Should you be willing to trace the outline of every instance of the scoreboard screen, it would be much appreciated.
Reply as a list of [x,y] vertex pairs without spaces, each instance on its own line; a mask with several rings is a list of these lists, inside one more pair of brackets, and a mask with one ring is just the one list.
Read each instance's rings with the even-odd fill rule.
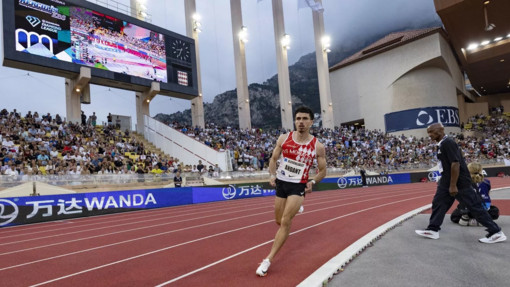
[[91,82],[111,86],[143,90],[154,81],[160,82],[162,93],[187,98],[197,95],[194,40],[85,1],[67,0],[4,0],[3,10],[4,36],[4,65],[56,75],[79,72],[80,66],[92,67],[92,77]]

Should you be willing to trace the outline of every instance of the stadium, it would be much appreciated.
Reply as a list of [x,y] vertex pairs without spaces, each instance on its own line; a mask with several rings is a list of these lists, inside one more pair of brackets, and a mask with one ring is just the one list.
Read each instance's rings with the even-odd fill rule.
[[[238,125],[219,126],[206,116],[204,98],[206,61],[201,61],[202,52],[211,47],[199,45],[201,25],[196,15],[201,1],[184,0],[183,12],[187,32],[181,34],[150,23],[151,2],[131,0],[129,4],[102,4],[96,1],[19,0],[2,3],[3,66],[17,70],[46,74],[63,80],[66,109],[59,114],[33,108],[26,113],[22,95],[16,108],[0,106],[0,195],[0,254],[3,258],[0,273],[6,286],[72,285],[77,286],[333,286],[506,286],[510,248],[507,243],[485,245],[496,233],[482,227],[483,218],[474,214],[465,226],[449,220],[458,203],[448,206],[439,238],[423,239],[418,231],[431,223],[443,177],[453,177],[444,163],[441,144],[445,138],[451,139],[467,167],[479,162],[484,169],[476,173],[490,181],[489,206],[497,206],[499,233],[508,229],[510,221],[510,142],[507,135],[510,122],[510,22],[505,18],[510,4],[504,1],[434,0],[434,9],[443,25],[387,33],[336,63],[328,63],[328,54],[334,48],[324,39],[328,4],[320,0],[296,1],[312,16],[319,108],[305,117],[291,89],[288,60],[290,48],[283,18],[287,12],[282,0],[259,0],[256,4],[271,7],[274,27],[280,126],[265,130],[252,124],[254,101],[248,86],[245,30],[241,0],[230,1],[235,76]],[[113,109],[104,119],[84,112],[83,106],[95,100],[92,85],[130,91],[135,95],[136,114],[116,114]],[[157,97],[176,98],[189,101],[192,123],[165,123],[150,116]],[[281,214],[278,205],[285,189],[279,182],[298,176],[303,189],[301,201],[288,221],[289,204]],[[304,145],[287,133],[302,134],[314,139]],[[437,124],[444,128],[445,137],[435,141]],[[273,248],[278,241],[283,245],[274,258]],[[267,257],[272,260],[263,273],[259,273]],[[283,204],[293,202],[298,194],[290,194]],[[282,242],[278,235],[286,227],[287,237]],[[462,176],[471,173],[461,165]],[[277,162],[272,155],[282,153]]]

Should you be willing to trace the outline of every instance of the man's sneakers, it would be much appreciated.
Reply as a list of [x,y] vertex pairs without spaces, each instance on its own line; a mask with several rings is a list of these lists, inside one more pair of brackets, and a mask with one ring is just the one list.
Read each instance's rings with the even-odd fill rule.
[[[501,231],[498,232],[493,234],[488,234],[486,237],[479,239],[480,242],[485,243],[496,243],[506,241],[507,238],[505,234]],[[439,232],[431,230],[415,230],[416,234],[417,234],[424,237],[434,239],[439,239]]]
[[505,234],[501,231],[498,232],[491,235],[488,234],[486,237],[479,239],[480,242],[485,243],[496,243],[505,241],[507,238]]
[[259,276],[263,277],[267,275],[268,268],[269,268],[271,263],[270,263],[269,259],[265,258],[260,264],[256,271],[256,274]]
[[438,239],[439,237],[439,232],[431,230],[425,229],[427,230],[415,230],[416,234],[417,234],[424,237],[432,239]]
[[300,214],[304,212],[304,207],[301,205],[298,211],[299,214],[300,212]]

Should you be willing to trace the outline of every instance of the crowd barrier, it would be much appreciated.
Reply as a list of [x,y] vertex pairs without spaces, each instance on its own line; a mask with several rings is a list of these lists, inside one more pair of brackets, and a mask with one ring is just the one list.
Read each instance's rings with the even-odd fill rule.
[[216,187],[192,187],[148,189],[87,193],[66,194],[4,198],[0,198],[0,227],[42,222],[56,220],[63,220],[81,217],[122,212],[175,206],[220,201],[275,195],[275,190],[259,184],[245,184],[241,185],[232,185]]
[[[254,182],[252,183],[230,184],[202,187],[163,188],[155,189],[125,190],[105,192],[67,194],[53,195],[0,198],[0,227],[18,225],[55,220],[63,220],[81,217],[130,211],[221,201],[268,196],[275,196],[275,190],[266,182]],[[400,173],[372,176],[367,176],[366,180],[368,186],[401,184],[428,181],[434,181],[439,174],[436,170],[430,172]],[[340,177],[326,178],[314,187],[314,191],[331,190],[340,190],[362,186],[361,176],[350,176],[348,177]],[[510,174],[510,167],[494,167],[485,169],[489,177],[506,175]]]

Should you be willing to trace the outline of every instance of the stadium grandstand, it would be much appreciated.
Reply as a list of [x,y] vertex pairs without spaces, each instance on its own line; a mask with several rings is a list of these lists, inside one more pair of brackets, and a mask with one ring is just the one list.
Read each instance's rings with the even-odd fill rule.
[[[321,123],[309,130],[325,148],[327,176],[317,183],[313,177],[321,174],[317,158],[311,163],[310,176],[296,181],[313,191],[294,209],[292,227],[283,222],[293,208],[284,208],[280,218],[276,209],[292,201],[276,192],[275,174],[269,172],[269,161],[280,136],[292,130],[292,105],[288,75],[285,45],[276,44],[282,125],[273,129],[252,128],[245,70],[236,71],[239,126],[218,126],[204,116],[198,45],[199,22],[195,16],[195,0],[185,0],[186,37],[145,22],[143,1],[131,0],[132,11],[126,15],[89,1],[65,0],[18,1],[4,3],[4,37],[11,50],[4,57],[3,65],[65,77],[66,116],[39,110],[25,113],[0,106],[0,239],[0,275],[5,286],[162,286],[430,286],[505,286],[510,280],[507,270],[510,253],[509,244],[481,245],[475,239],[484,235],[482,228],[461,226],[444,220],[440,241],[420,238],[412,230],[426,227],[439,179],[443,176],[438,143],[429,137],[427,127],[438,122],[445,126],[446,136],[455,140],[466,163],[481,163],[483,175],[492,182],[491,200],[499,209],[497,224],[508,232],[510,224],[510,69],[497,65],[510,62],[510,22],[506,19],[510,1],[434,0],[436,11],[445,26],[392,32],[328,68],[329,45],[319,44],[324,29],[322,0],[298,1],[312,11],[315,31]],[[95,115],[86,115],[80,108],[82,103],[90,103],[90,84],[129,89],[136,94],[136,129],[109,116],[101,125]],[[150,103],[157,94],[190,100],[192,124],[161,122],[150,116]],[[270,247],[288,226],[288,241],[259,279],[254,272]],[[283,31],[283,0],[273,0],[275,35]],[[49,36],[42,33],[41,19],[49,19],[64,30]],[[240,0],[232,0],[232,27],[242,21]],[[245,65],[244,46],[234,41],[236,67]],[[475,36],[481,39],[490,32],[491,42],[467,49],[466,42]],[[307,153],[310,142],[292,153]],[[487,17],[488,5],[500,7],[492,10],[490,22]],[[500,39],[492,32],[504,30],[506,34]]]

